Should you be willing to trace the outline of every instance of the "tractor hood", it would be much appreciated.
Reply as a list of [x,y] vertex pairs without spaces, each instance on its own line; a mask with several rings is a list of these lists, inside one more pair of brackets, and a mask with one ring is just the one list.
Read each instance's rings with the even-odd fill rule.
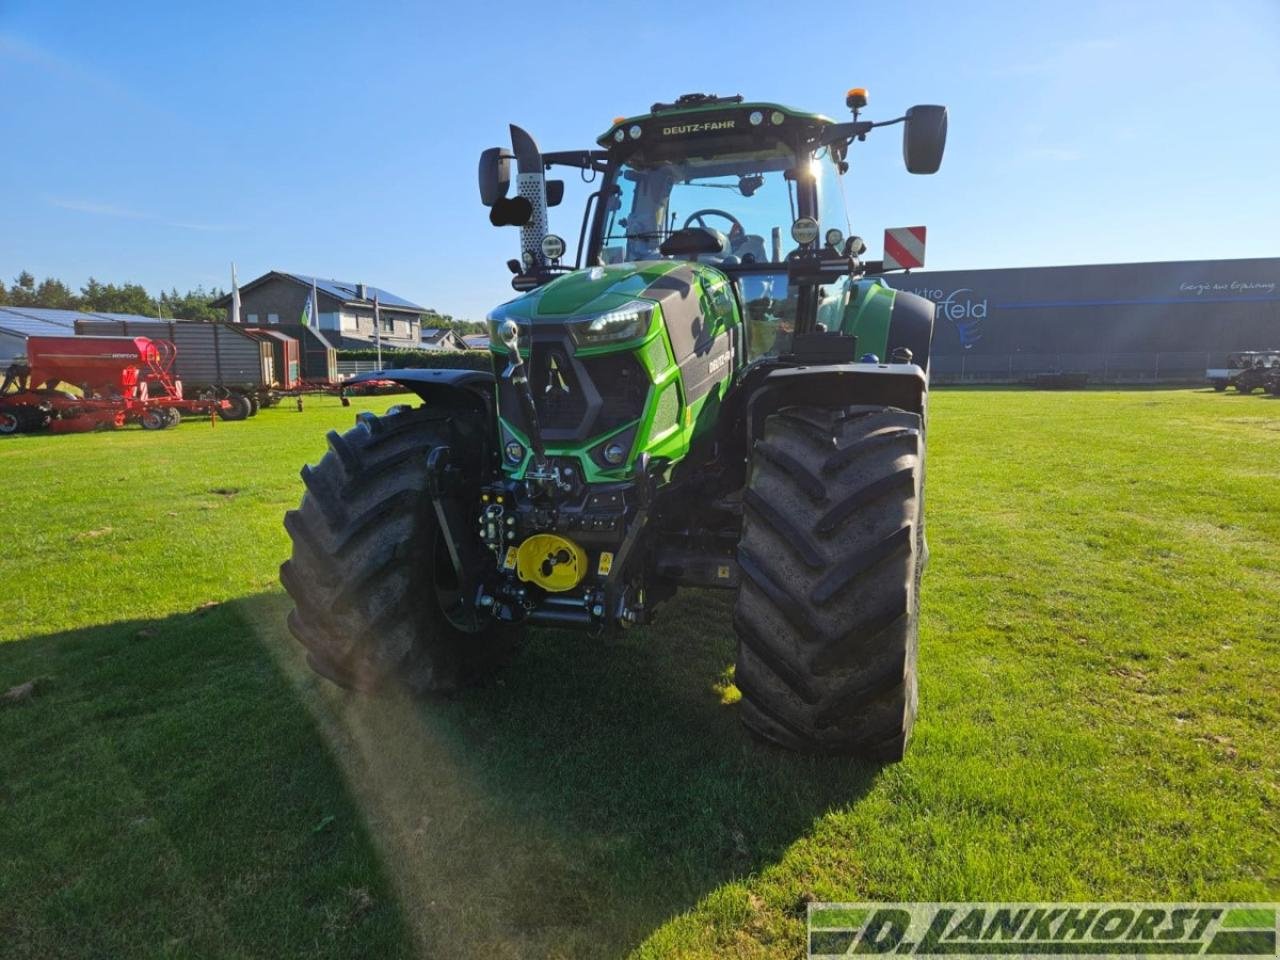
[[725,275],[710,266],[693,262],[654,260],[586,268],[566,274],[495,309],[489,316],[491,322],[509,319],[537,324],[541,319],[561,324],[566,318],[590,316],[617,309],[636,299],[662,304],[664,313],[669,313],[672,300],[692,300],[695,305],[702,296],[702,286],[725,282]]

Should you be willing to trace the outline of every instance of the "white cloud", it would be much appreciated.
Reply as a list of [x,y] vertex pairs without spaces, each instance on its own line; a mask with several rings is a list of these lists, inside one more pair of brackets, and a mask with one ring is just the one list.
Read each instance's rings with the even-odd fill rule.
[[157,224],[163,226],[202,232],[222,232],[235,229],[229,225],[211,224],[174,220],[109,203],[61,198],[53,198],[50,202],[55,207],[81,213]]

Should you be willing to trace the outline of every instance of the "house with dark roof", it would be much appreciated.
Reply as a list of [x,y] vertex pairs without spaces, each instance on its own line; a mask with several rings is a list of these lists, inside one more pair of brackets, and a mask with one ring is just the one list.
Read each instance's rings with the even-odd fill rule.
[[443,328],[423,328],[421,332],[421,345],[424,349],[439,351],[454,351],[466,349],[465,345],[461,337],[451,329]]
[[[240,286],[241,309],[240,322],[247,326],[267,327],[278,324],[296,324],[301,320],[314,284],[319,298],[318,319],[312,322],[338,349],[359,349],[373,347],[376,341],[374,326],[374,297],[378,302],[382,346],[390,348],[421,349],[421,316],[427,309],[378,287],[277,271],[272,271]],[[228,320],[233,322],[231,293],[213,302],[212,306],[227,310]]]

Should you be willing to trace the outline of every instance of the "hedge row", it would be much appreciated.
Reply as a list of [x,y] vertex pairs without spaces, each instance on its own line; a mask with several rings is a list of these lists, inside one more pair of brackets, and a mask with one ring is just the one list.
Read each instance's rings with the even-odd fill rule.
[[[483,350],[449,351],[417,351],[383,350],[382,363],[384,369],[430,368],[458,368],[488,370],[492,368],[491,353]],[[378,355],[376,350],[365,349],[339,350],[336,358],[344,360],[377,361]]]

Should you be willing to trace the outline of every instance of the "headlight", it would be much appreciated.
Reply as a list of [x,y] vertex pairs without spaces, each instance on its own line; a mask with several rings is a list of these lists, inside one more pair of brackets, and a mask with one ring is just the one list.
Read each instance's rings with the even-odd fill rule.
[[568,327],[576,346],[585,347],[634,339],[647,333],[653,312],[653,304],[642,301],[633,301],[617,309],[589,318],[570,322]]

